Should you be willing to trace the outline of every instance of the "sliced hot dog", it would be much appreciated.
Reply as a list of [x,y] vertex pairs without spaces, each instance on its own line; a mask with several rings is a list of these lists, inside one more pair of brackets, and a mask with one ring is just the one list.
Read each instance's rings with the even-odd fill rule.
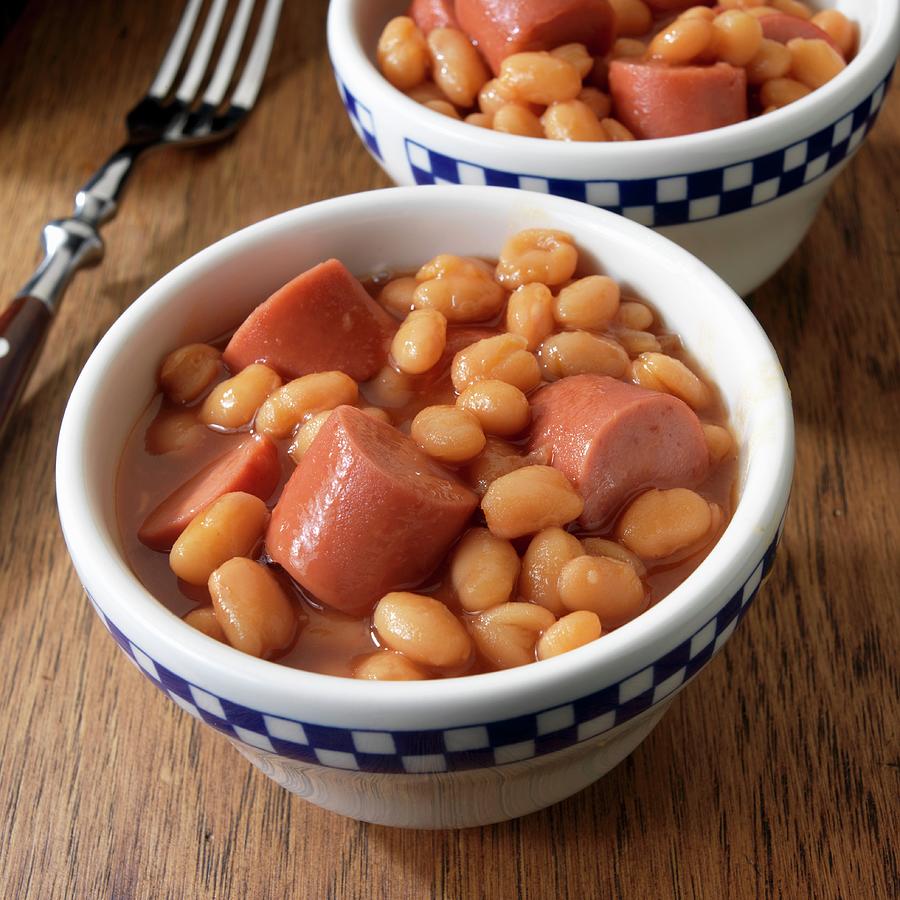
[[421,31],[426,34],[433,29],[444,27],[459,28],[453,10],[453,0],[412,0],[406,15],[414,20]]
[[551,464],[563,472],[581,494],[585,503],[581,521],[588,529],[608,526],[624,504],[639,493],[650,488],[696,487],[708,473],[709,455],[702,428],[696,414],[679,398],[618,381],[607,376],[579,375],[566,378],[541,389],[532,402],[533,427],[530,450],[549,450]]
[[712,0],[643,0],[651,9],[659,12],[664,11],[668,12],[673,11],[680,11],[695,6],[712,6]]
[[723,63],[707,66],[684,66],[670,67],[662,64],[613,60],[609,68],[609,84],[616,117],[638,138],[663,138],[711,130],[745,120],[748,116],[746,70]]
[[391,426],[351,407],[341,406],[327,419],[288,481],[274,509],[265,541],[269,555],[319,601],[353,615],[367,613],[386,592],[418,586],[437,566],[478,505],[478,497],[448,471],[423,454],[411,439]]
[[839,49],[828,33],[811,22],[792,15],[777,13],[761,16],[760,21],[765,38],[784,44],[795,38],[812,39],[817,39],[825,41],[839,53]]
[[175,491],[153,510],[138,531],[138,538],[153,550],[168,551],[193,518],[214,501],[226,493],[242,491],[266,500],[276,488],[282,474],[276,446],[267,437],[255,435],[215,460]]
[[223,354],[224,362],[234,373],[255,362],[261,362],[275,369],[286,381],[312,372],[340,370],[357,380],[364,380],[372,376],[385,362],[390,338],[397,323],[370,297],[357,279],[335,258],[316,266],[293,279],[253,310],[231,338]]
[[590,52],[596,55],[604,55],[615,40],[615,13],[607,0],[456,0],[455,9],[460,28],[474,41],[497,75],[503,58],[518,52],[549,50],[566,43],[577,42],[585,44]]

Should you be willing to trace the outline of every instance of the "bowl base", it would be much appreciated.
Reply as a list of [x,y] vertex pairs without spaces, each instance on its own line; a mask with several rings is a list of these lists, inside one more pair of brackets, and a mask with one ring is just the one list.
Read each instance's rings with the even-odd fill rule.
[[[834,180],[846,165],[845,161],[822,177],[787,195],[753,208],[715,218],[713,228],[709,221],[657,228],[658,232],[690,252],[711,268],[742,297],[746,297],[775,274],[794,253],[811,227],[821,204]],[[736,252],[735,248],[745,248],[744,252]]]
[[314,804],[346,816],[374,824],[417,829],[453,829],[487,825],[523,816],[565,799],[602,777],[631,754],[659,722],[670,701],[658,704],[618,728],[555,753],[497,767],[452,772],[412,775],[381,774],[334,769],[289,759],[231,740],[240,753],[262,772],[289,791]]

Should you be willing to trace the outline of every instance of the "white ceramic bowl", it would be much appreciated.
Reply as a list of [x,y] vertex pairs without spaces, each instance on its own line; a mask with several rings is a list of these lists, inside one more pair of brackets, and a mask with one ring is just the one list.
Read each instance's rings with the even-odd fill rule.
[[[489,823],[533,811],[580,790],[619,762],[649,733],[672,698],[727,640],[771,565],[786,505],[793,469],[793,429],[789,393],[776,356],[753,315],[724,283],[688,253],[641,226],[579,202],[505,189],[459,187],[376,191],[317,203],[261,222],[218,242],[182,264],[155,284],[122,315],[94,351],[74,388],[61,429],[57,468],[57,494],[63,530],[75,567],[102,620],[129,657],[182,708],[227,734],[252,762],[284,786],[322,806],[363,820],[412,827],[452,827]],[[259,660],[217,643],[182,622],[144,589],[123,559],[114,510],[115,475],[126,436],[154,392],[158,361],[175,346],[223,334],[271,292],[303,269],[334,255],[360,276],[388,268],[410,269],[440,251],[496,256],[506,235],[534,225],[573,232],[585,258],[652,302],[721,386],[740,445],[739,503],[727,531],[707,559],[681,586],[651,610],[597,642],[557,658],[515,670],[421,683],[371,683],[295,670]],[[709,703],[711,716],[737,714]]]
[[624,143],[565,143],[498,133],[444,117],[410,100],[382,77],[373,61],[377,38],[387,19],[406,10],[407,0],[331,0],[328,19],[329,49],[341,96],[355,129],[384,170],[397,184],[486,184],[508,186],[584,200],[653,227],[703,260],[744,296],[772,275],[791,255],[807,231],[834,178],[858,148],[878,113],[900,47],[900,0],[816,0],[818,7],[839,9],[861,24],[861,51],[841,75],[806,98],[782,110],[723,129],[683,137]]

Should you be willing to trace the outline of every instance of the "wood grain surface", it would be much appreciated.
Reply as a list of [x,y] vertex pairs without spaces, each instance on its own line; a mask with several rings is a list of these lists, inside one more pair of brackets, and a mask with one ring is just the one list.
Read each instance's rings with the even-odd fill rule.
[[[833,189],[808,237],[784,269],[752,297],[752,305],[779,352],[793,389],[798,433],[796,481],[784,545],[773,576],[733,639],[633,756],[600,783],[554,808],[507,824],[458,832],[418,833],[368,826],[317,809],[280,790],[235,753],[226,740],[168,703],[125,659],[91,611],[69,562],[57,522],[53,481],[55,443],[66,398],[81,367],[102,333],[136,296],[179,261],[237,228],[294,205],[388,184],[356,139],[339,103],[325,49],[325,0],[288,0],[259,107],[234,141],[215,149],[160,153],[141,164],[117,219],[106,228],[107,258],[72,284],[17,418],[0,449],[0,898],[558,898],[888,898],[900,886],[900,664],[898,419],[900,250],[900,91],[892,90],[877,128]],[[0,298],[7,301],[32,271],[41,225],[69,210],[74,190],[120,139],[122,114],[146,87],[178,15],[180,1],[63,3],[33,0],[0,46]]]

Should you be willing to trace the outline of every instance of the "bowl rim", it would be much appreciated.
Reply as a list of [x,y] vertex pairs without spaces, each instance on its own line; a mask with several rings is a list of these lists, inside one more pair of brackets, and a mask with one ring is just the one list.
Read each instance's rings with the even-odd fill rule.
[[[547,165],[549,152],[561,165],[586,166],[592,163],[628,169],[658,162],[662,171],[670,169],[672,160],[696,159],[698,154],[745,159],[764,148],[789,145],[813,128],[837,119],[838,112],[856,104],[861,83],[883,57],[896,58],[890,46],[897,43],[900,32],[900,4],[892,0],[877,0],[877,17],[870,34],[844,72],[831,81],[787,107],[728,126],[688,135],[626,142],[565,142],[500,133],[455,120],[422,106],[389,83],[373,63],[354,24],[354,12],[368,0],[330,0],[327,21],[328,48],[335,70],[343,74],[345,65],[356,77],[352,80],[376,96],[379,105],[389,106],[400,120],[419,117],[422,126],[450,141],[463,143],[474,160],[487,153],[497,156],[513,153],[520,168]],[[885,75],[880,66],[877,73],[879,79]],[[793,138],[787,133],[800,128]]]
[[474,208],[489,202],[508,212],[522,202],[523,192],[509,188],[474,186],[393,187],[324,200],[265,219],[225,237],[181,263],[146,290],[110,328],[84,366],[68,402],[59,435],[56,482],[60,518],[69,551],[82,582],[103,585],[102,611],[138,645],[146,638],[175,655],[188,671],[202,671],[204,686],[227,685],[220,696],[254,693],[271,699],[325,697],[335,720],[352,720],[354,710],[377,703],[379,720],[408,721],[410,709],[424,707],[471,710],[493,708],[514,716],[520,708],[546,708],[556,704],[538,698],[572,699],[574,684],[579,696],[607,684],[601,673],[627,668],[636,672],[655,661],[652,645],[671,642],[686,623],[714,615],[747,578],[763,557],[783,517],[793,472],[793,422],[790,393],[774,349],[753,314],[721,279],[689,253],[647,228],[577,201],[546,195],[528,195],[528,205],[582,219],[593,219],[612,242],[639,242],[644,254],[665,256],[689,278],[697,279],[697,292],[715,295],[718,303],[727,304],[744,348],[778,375],[766,428],[769,440],[747,471],[746,483],[738,509],[722,538],[690,578],[651,609],[597,643],[540,663],[511,670],[421,682],[371,683],[290,668],[249,656],[203,635],[179,619],[149,593],[129,567],[105,523],[99,500],[89,491],[83,477],[93,401],[112,359],[125,354],[130,343],[140,339],[141,321],[157,308],[176,302],[184,285],[200,279],[221,260],[249,251],[272,235],[314,228],[319,216],[353,216],[392,203],[409,215],[420,204],[432,212],[443,203]]

